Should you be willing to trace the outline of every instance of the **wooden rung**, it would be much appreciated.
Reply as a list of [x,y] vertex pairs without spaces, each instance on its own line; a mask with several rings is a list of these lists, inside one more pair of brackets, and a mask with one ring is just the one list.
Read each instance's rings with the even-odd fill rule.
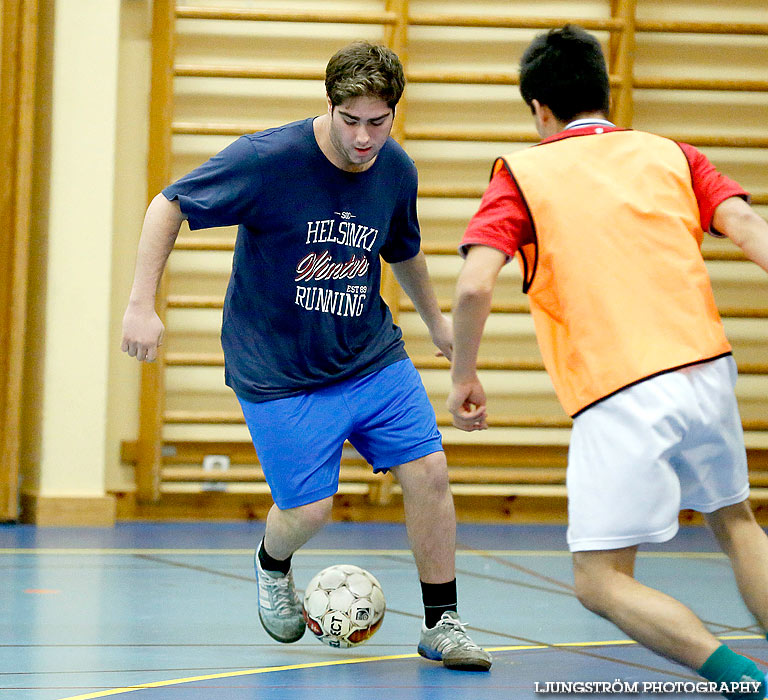
[[[525,468],[515,467],[449,467],[449,478],[452,483],[464,483],[489,484],[494,483],[561,484],[565,483],[565,467],[544,468],[540,467]],[[251,482],[265,482],[264,471],[259,467],[239,467],[213,472],[197,467],[164,467],[161,471],[161,482],[217,482],[228,483]],[[342,465],[340,469],[339,480],[345,481],[376,483],[383,477],[375,473],[361,458],[361,466]]]
[[[184,309],[223,309],[223,297],[217,296],[177,295],[168,295],[166,302],[167,308]],[[493,302],[491,311],[497,313],[526,313],[530,310],[526,299],[519,302]],[[401,301],[400,309],[406,311],[414,311],[415,307],[410,299],[406,297]],[[441,299],[439,304],[442,311],[447,312],[451,311],[452,302],[448,299]]]
[[[215,237],[196,237],[192,238],[188,237],[181,237],[176,241],[175,250],[219,252],[234,251],[234,239],[226,239]],[[733,247],[732,249],[714,250],[704,250],[702,254],[705,260],[720,261],[743,261],[747,259],[740,249]],[[422,251],[428,255],[445,256],[458,254],[458,243],[426,242],[422,244]]]
[[219,367],[224,366],[224,357],[222,353],[197,353],[167,352],[165,355],[165,362],[166,366],[177,367]]
[[[321,12],[302,10],[276,10],[249,8],[231,8],[180,6],[175,9],[177,19],[300,22],[308,23],[395,24],[399,18],[392,12],[358,12],[325,10]],[[407,21],[411,26],[426,26],[480,28],[545,29],[560,27],[569,22],[591,31],[622,31],[625,23],[619,18],[597,19],[593,18],[531,17],[520,16],[441,14],[414,13],[408,16]],[[639,32],[744,35],[768,35],[768,25],[760,23],[700,22],[637,20],[634,29]]]
[[745,431],[763,431],[768,430],[768,420],[754,419],[748,419],[742,421],[742,426]]
[[393,25],[399,20],[394,12],[356,12],[334,11],[329,10],[318,12],[299,10],[273,10],[250,8],[226,9],[228,8],[178,6],[176,10],[176,18],[183,19],[291,22],[314,23],[362,24],[366,25],[375,24]]
[[[323,80],[325,74],[323,68],[314,68],[202,65],[179,64],[174,67],[174,75],[178,77],[268,79],[295,80]],[[768,92],[768,81],[762,80],[713,79],[697,78],[640,78],[636,77],[632,81],[632,87],[640,89],[757,92]],[[445,71],[413,71],[408,73],[407,80],[413,83],[500,85],[514,86],[519,84],[519,76],[515,73],[489,73]],[[613,75],[608,77],[613,87],[621,87],[622,79],[618,76]]]
[[204,482],[208,481],[225,482],[238,482],[261,481],[265,480],[263,469],[259,467],[237,467],[214,472],[198,467],[166,467],[161,468],[160,481],[169,482]]
[[[323,68],[266,67],[254,66],[188,64],[177,64],[174,68],[174,75],[179,77],[268,79],[293,80],[324,80],[325,73]],[[407,81],[413,83],[458,84],[502,85],[511,86],[520,84],[518,73],[502,73],[451,71],[412,71],[407,74]],[[610,84],[617,87],[623,83],[619,76],[609,76]]]
[[738,370],[741,375],[768,375],[768,364],[764,363],[742,362],[738,362]]
[[[410,129],[406,127],[404,134],[404,140],[425,140],[475,142],[534,143],[540,141],[538,136],[533,130],[469,129],[439,128],[418,128]],[[238,124],[217,123],[173,122],[172,133],[180,135],[207,135],[238,136],[249,133],[257,133],[273,126],[269,125],[248,123]]]
[[672,90],[728,91],[747,92],[768,92],[768,81],[764,80],[713,79],[699,78],[636,78],[632,82],[633,87],[641,89]]
[[716,135],[694,134],[678,134],[666,133],[661,135],[678,142],[686,143],[701,148],[712,148],[716,147],[733,148],[768,148],[768,137],[752,135]]
[[[460,479],[463,467],[468,475],[467,480],[478,479],[478,470],[493,469],[515,470],[526,475],[531,469],[546,476],[541,480],[550,479],[567,465],[568,445],[542,442],[538,444],[477,444],[444,442],[444,448],[450,471]],[[211,454],[229,456],[231,469],[259,467],[258,458],[251,442],[237,441],[216,442],[202,441],[170,441],[163,444],[162,468],[187,468],[193,464],[201,464],[204,457]],[[751,484],[757,486],[768,486],[768,448],[747,448]],[[139,452],[138,442],[134,440],[121,442],[121,462],[136,465]],[[370,471],[369,467],[361,456],[350,450],[345,450],[341,459],[342,468],[363,467]]]
[[494,468],[482,467],[455,467],[449,466],[449,478],[452,483],[525,483],[542,484],[565,483],[565,467],[540,467],[524,468],[508,466],[503,466]]
[[[166,308],[183,309],[223,309],[223,297],[217,296],[173,295],[169,295],[166,300]],[[494,302],[490,310],[495,313],[526,313],[530,310],[526,299],[519,302]],[[400,309],[406,311],[415,311],[415,306],[409,298],[405,297],[401,302]],[[450,312],[453,303],[448,299],[443,299],[438,301],[442,312]]]
[[541,138],[532,130],[477,129],[433,128],[405,128],[405,140],[421,141],[426,140],[449,141],[486,142],[517,143],[537,143]]
[[[224,357],[222,353],[198,353],[168,352],[165,356],[165,365],[176,367],[219,367],[224,366]],[[506,357],[490,359],[478,359],[477,368],[481,370],[516,371],[544,371],[543,361],[537,358],[533,359]],[[421,370],[446,369],[450,366],[446,358],[433,356],[412,356],[412,361],[416,368]],[[763,375],[768,375],[768,363],[752,363],[740,362],[738,366],[740,374]]]
[[728,318],[750,318],[761,319],[768,318],[768,309],[754,309],[739,307],[723,306],[718,309],[721,317]]
[[[168,295],[166,302],[167,308],[184,309],[223,309],[223,297],[216,296]],[[768,318],[768,308],[752,308],[729,306],[721,306],[718,311],[723,318]],[[505,302],[493,301],[490,312],[503,314],[524,313],[529,313],[529,305],[527,299]],[[415,311],[415,306],[409,298],[405,297],[401,300],[400,311]],[[450,313],[452,306],[452,301],[448,299],[439,299],[438,301],[441,311]]]
[[423,14],[415,13],[408,16],[408,23],[412,26],[422,26],[484,28],[539,29],[559,28],[568,23],[576,24],[585,29],[595,31],[621,31],[624,27],[623,20],[616,18],[599,19],[589,18],[578,19],[557,17],[539,17],[491,15],[435,14]]
[[[196,353],[168,352],[165,356],[165,365],[173,367],[219,367],[224,366],[224,357],[222,353]],[[496,359],[482,359],[478,361],[477,368],[483,370],[532,371],[544,371],[542,360],[532,359],[510,358],[498,358]],[[446,358],[430,356],[413,356],[412,360],[417,369],[446,369],[450,366]],[[767,369],[759,373],[768,373]]]
[[[324,69],[282,67],[234,66],[194,64],[177,64],[174,69],[174,74],[178,77],[219,78],[274,79],[293,80],[324,80]],[[407,78],[410,83],[482,84],[493,85],[516,85],[520,82],[517,74],[505,73],[479,73],[436,71],[416,71],[408,74]]]
[[218,123],[180,122],[174,122],[172,126],[172,133],[177,135],[230,136],[240,136],[244,134],[257,133],[272,127],[273,125],[238,124]]
[[419,186],[418,191],[418,196],[428,198],[456,198],[479,199],[483,196],[486,188],[485,185],[472,187],[472,186],[467,187],[448,185],[438,185],[434,186]]
[[[165,422],[169,424],[244,424],[244,419],[240,411],[205,411],[167,410],[164,415]],[[492,427],[543,428],[568,428],[571,424],[570,418],[566,416],[535,416],[497,415],[488,418],[488,425]],[[449,414],[442,414],[437,417],[438,425],[444,426],[452,425],[452,420]]]
[[749,473],[749,481],[752,486],[764,487],[768,486],[768,472],[762,471],[755,469],[750,468]]
[[768,35],[768,24],[760,23],[703,22],[668,21],[650,20],[637,20],[635,24],[635,31],[640,32],[671,33],[709,34],[752,35],[757,36]]
[[409,71],[407,75],[408,83],[459,84],[495,85],[514,86],[519,85],[519,75],[515,73],[448,71],[420,70],[422,71]]
[[[515,445],[493,444],[483,445],[461,443],[457,444],[446,443],[444,447],[450,466],[475,468],[479,464],[486,466],[504,467],[537,468],[564,467],[566,463],[568,445],[557,444]],[[229,456],[231,465],[258,466],[258,458],[251,441],[200,441],[178,440],[163,443],[162,458],[163,464],[183,466],[200,463],[205,456],[213,454]],[[138,441],[123,441],[121,445],[121,460],[126,463],[136,463],[139,452]],[[365,460],[354,452],[346,451],[342,454],[342,464],[349,465],[363,464]]]
[[185,237],[183,236],[177,239],[174,248],[178,250],[205,251],[209,252],[222,251],[234,251],[234,238],[226,239],[215,237]]
[[738,248],[734,245],[733,247],[728,249],[708,250],[703,250],[702,255],[705,260],[712,261],[722,261],[739,262],[748,260],[741,249]]
[[189,295],[168,295],[166,298],[166,308],[172,308],[195,309],[223,309],[223,297],[219,296]]
[[167,410],[164,415],[164,422],[170,424],[244,424],[244,419],[242,413],[238,411],[197,411],[175,410]]
[[293,80],[324,80],[325,72],[323,68],[303,68],[281,67],[233,66],[187,65],[175,65],[174,75],[178,77],[223,78],[270,79]]
[[[164,421],[168,424],[213,424],[244,425],[244,421],[241,411],[201,411],[169,410],[164,413]],[[505,428],[534,428],[541,429],[570,428],[572,423],[568,416],[528,416],[496,414],[488,417],[488,427]],[[768,420],[760,419],[748,419],[742,421],[744,431],[768,431]],[[437,414],[437,426],[444,427],[452,425],[452,420],[449,414]]]
[[[161,471],[161,480],[165,482],[252,482],[265,481],[264,472],[260,467],[236,467],[220,471],[213,471],[205,470],[199,467],[170,467],[164,466]],[[366,466],[364,460],[360,457],[360,466],[348,465],[342,465],[340,471],[340,480],[370,482],[382,478],[374,473],[370,467]]]
[[[562,429],[571,427],[572,423],[571,418],[565,415],[559,416],[503,415],[490,415],[487,420],[488,427],[523,428],[557,428]],[[443,427],[453,425],[451,414],[441,414],[437,414],[437,425]]]
[[[526,359],[522,358],[504,357],[506,358],[478,359],[476,367],[481,370],[524,371],[544,371],[543,361],[539,359]],[[413,365],[418,369],[423,370],[441,369],[446,370],[450,367],[449,361],[443,357],[428,356],[412,356]]]

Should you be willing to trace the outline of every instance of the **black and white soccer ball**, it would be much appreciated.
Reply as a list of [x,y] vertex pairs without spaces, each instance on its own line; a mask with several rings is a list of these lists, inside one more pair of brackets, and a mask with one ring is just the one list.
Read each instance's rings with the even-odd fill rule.
[[322,642],[332,647],[345,648],[361,644],[371,638],[381,625],[386,607],[385,597],[379,581],[369,572],[355,565],[342,564],[331,566],[321,571],[312,578],[304,591],[303,612],[308,628]]

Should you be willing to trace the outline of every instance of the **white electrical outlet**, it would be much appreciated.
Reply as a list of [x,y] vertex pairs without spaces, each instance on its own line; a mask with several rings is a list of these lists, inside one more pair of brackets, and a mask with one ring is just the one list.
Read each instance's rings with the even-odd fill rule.
[[229,469],[230,464],[230,460],[229,456],[223,455],[204,455],[202,464],[204,471],[225,471]]
[[[223,455],[205,455],[202,462],[203,470],[207,472],[220,472],[227,471],[230,466],[230,460],[229,456]],[[202,486],[203,490],[216,491],[225,491],[227,487],[226,482],[209,481],[205,481]]]

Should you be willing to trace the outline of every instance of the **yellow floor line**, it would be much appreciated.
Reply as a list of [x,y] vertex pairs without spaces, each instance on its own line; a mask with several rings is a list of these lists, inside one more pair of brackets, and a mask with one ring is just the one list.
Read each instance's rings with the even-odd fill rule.
[[[418,658],[418,653],[357,658],[269,667],[167,680],[99,691],[59,699],[63,700],[87,700],[143,690],[217,679],[230,678],[276,672],[375,662]],[[553,647],[588,647],[636,645],[634,640],[608,640],[589,642],[566,642],[549,645],[525,645],[486,647],[489,652],[533,650],[547,649]],[[751,634],[749,635],[731,635],[718,637],[724,640],[736,640],[763,639],[761,635]]]
[[229,678],[282,671],[296,670],[362,663],[384,660],[393,660],[409,658],[417,658],[419,654],[404,654],[390,656],[349,659],[269,667],[232,672],[205,675],[147,683],[138,685],[95,692],[61,699],[62,700],[86,700],[142,690],[216,679]]

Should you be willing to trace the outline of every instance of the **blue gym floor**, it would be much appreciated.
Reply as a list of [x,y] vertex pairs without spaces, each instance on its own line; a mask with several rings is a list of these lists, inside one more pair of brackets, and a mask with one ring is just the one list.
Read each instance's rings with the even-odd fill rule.
[[[181,699],[351,700],[357,698],[411,700],[508,700],[557,696],[539,691],[549,683],[572,681],[642,683],[696,682],[696,676],[630,642],[613,626],[582,608],[573,596],[571,566],[562,526],[459,525],[457,559],[460,611],[476,642],[492,651],[495,661],[490,674],[454,672],[418,657],[416,648],[421,618],[420,588],[402,524],[333,523],[293,558],[297,587],[302,588],[316,571],[335,563],[352,563],[370,570],[381,582],[388,601],[383,626],[369,643],[346,651],[327,648],[308,635],[296,644],[282,645],[271,640],[258,623],[251,552],[263,533],[263,523],[122,523],[111,529],[64,529],[0,524],[0,699],[5,700],[77,700],[116,696],[138,700]],[[680,599],[694,609],[714,633],[765,668],[768,664],[768,646],[741,602],[728,565],[706,529],[685,527],[670,544],[646,548],[638,559],[637,578]],[[711,695],[666,693],[663,697],[718,697]],[[632,697],[659,697],[658,693],[637,692]]]

